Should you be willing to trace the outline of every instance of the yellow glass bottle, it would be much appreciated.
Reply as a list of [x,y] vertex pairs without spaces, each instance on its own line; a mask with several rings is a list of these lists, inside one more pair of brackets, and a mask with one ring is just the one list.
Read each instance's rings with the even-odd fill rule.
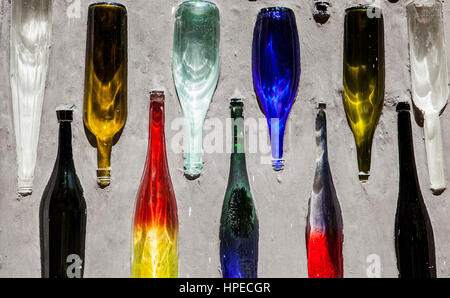
[[102,187],[109,186],[111,178],[111,150],[125,124],[127,116],[127,12],[124,5],[113,3],[95,3],[89,6],[87,38],[84,107],[83,120],[89,139],[89,133],[95,137],[98,154],[97,182]]
[[344,41],[343,86],[344,84],[343,101],[348,122],[354,135],[357,149],[359,172],[359,178],[361,182],[366,182],[370,174],[372,141],[377,124],[383,108],[385,85],[384,52],[384,35],[383,16],[379,8],[367,6],[357,6],[346,9]]

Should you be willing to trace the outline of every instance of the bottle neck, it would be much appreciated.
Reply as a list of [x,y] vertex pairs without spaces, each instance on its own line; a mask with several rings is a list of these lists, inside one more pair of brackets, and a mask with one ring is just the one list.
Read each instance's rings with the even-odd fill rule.
[[326,118],[325,112],[323,110],[319,110],[319,111],[316,118],[316,124],[315,122],[316,128],[315,127],[316,133],[316,157],[317,162],[326,163],[328,163],[327,137]]
[[74,168],[73,162],[72,147],[72,139],[71,122],[60,122],[59,129],[59,134],[58,157],[58,161],[59,167],[68,168]]
[[233,135],[233,150],[231,155],[230,164],[230,182],[232,178],[236,181],[242,181],[243,178],[248,185],[248,179],[247,175],[245,154],[244,143],[244,125],[243,110],[242,106],[232,106],[231,109],[232,129]]
[[412,131],[409,111],[399,111],[398,116],[398,136],[399,156],[400,178],[400,192],[407,190],[411,190],[420,192],[420,188],[417,175],[414,154]]
[[156,167],[157,169],[161,166],[167,167],[164,126],[165,122],[164,109],[164,100],[160,99],[155,99],[150,102],[149,128],[149,132],[148,161],[151,167]]

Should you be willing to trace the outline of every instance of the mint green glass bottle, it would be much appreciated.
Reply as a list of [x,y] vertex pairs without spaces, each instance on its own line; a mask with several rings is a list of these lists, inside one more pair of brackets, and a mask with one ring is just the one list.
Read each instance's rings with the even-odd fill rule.
[[173,76],[179,99],[185,117],[185,151],[186,155],[185,168],[185,176],[194,180],[201,174],[202,164],[202,148],[203,126],[207,111],[216,87],[219,75],[220,18],[217,6],[211,2],[198,0],[184,1],[177,9],[174,33],[173,54],[172,68]]

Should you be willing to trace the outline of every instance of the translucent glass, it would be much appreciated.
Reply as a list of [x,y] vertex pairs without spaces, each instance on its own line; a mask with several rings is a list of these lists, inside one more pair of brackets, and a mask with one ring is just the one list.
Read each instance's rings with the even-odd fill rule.
[[233,135],[233,152],[230,158],[230,169],[228,183],[222,207],[219,238],[220,240],[220,255],[222,276],[225,278],[257,278],[258,266],[258,256],[259,224],[254,202],[251,192],[246,166],[246,162],[244,150],[244,130],[243,101],[234,97],[230,102],[231,116],[233,123],[232,127]]
[[430,181],[432,191],[436,194],[442,193],[446,187],[441,130],[439,116],[446,104],[449,95],[448,74],[444,40],[444,28],[442,16],[442,5],[440,1],[436,0],[425,0],[421,1],[415,1],[407,6],[407,11],[409,34],[411,70],[412,90],[414,105],[424,113],[424,131]]
[[343,221],[340,206],[334,185],[328,160],[327,134],[325,108],[325,104],[319,104],[319,110],[317,115],[315,128],[317,149],[316,168],[314,180],[313,190],[309,199],[308,207],[307,224],[305,236],[308,262],[308,276],[311,278],[343,278],[343,256],[342,252],[344,239],[343,234]]
[[204,121],[218,81],[219,73],[220,18],[218,9],[215,4],[205,1],[186,1],[179,5],[176,14],[173,48],[173,76],[179,100],[183,110],[185,121],[185,151],[186,155],[185,168],[185,175],[190,178],[196,178],[201,174],[202,164],[202,138]]
[[284,165],[283,154],[283,143],[286,121],[293,105],[298,88],[301,70],[300,65],[300,49],[295,16],[291,9],[280,7],[263,8],[258,15],[254,30],[252,62],[253,80],[254,88],[260,104],[268,122],[273,158],[272,165],[274,170],[278,171],[283,169]]
[[89,6],[87,36],[84,104],[84,125],[88,133],[88,138],[92,135],[98,152],[97,183],[102,187],[110,186],[111,176],[111,154],[113,143],[117,142],[127,118],[127,11],[123,5],[114,3],[96,3]]
[[378,8],[366,6],[357,6],[346,9],[344,41],[343,84],[344,88],[343,101],[348,122],[354,136],[357,149],[359,173],[359,180],[364,183],[368,181],[370,174],[372,141],[383,107],[385,89],[384,46],[384,26],[383,15]]
[[18,179],[17,192],[21,195],[26,195],[32,192],[33,179],[36,162],[40,125],[51,42],[52,28],[52,0],[12,0],[12,6],[10,51],[10,67],[14,125],[15,129],[18,170]]
[[178,278],[178,220],[176,200],[169,172],[166,150],[164,127],[165,117],[164,104],[164,93],[160,91],[151,92],[148,149],[144,171],[137,196],[134,216],[132,262],[132,277],[139,278]]

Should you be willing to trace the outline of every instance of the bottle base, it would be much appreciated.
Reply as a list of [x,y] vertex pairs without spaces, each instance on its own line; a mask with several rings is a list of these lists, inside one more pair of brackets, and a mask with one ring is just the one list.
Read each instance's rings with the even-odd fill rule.
[[272,160],[272,164],[273,170],[279,172],[277,171],[281,171],[283,170],[285,165],[285,161],[281,159],[274,159],[276,160]]

